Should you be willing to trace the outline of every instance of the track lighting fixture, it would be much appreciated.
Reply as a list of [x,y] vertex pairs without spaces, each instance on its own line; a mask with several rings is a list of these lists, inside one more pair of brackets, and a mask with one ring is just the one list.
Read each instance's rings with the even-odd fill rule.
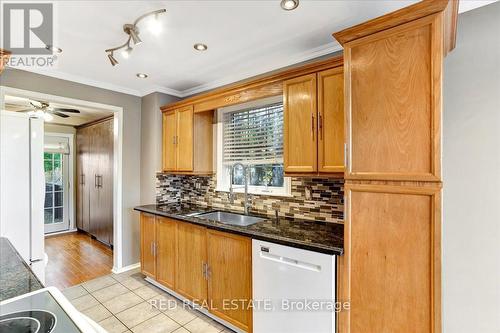
[[118,61],[114,58],[113,53],[114,52],[110,52],[109,54],[108,52],[108,57],[112,66],[116,66],[118,63]]
[[161,9],[151,12],[147,13],[141,16],[135,20],[133,24],[125,24],[123,27],[124,32],[128,35],[127,41],[123,44],[119,46],[105,50],[105,51],[112,66],[116,66],[118,63],[117,59],[114,56],[114,51],[118,50],[123,49],[121,54],[123,58],[128,58],[130,55],[133,49],[131,45],[135,46],[140,44],[143,42],[139,36],[139,29],[137,25],[139,22],[147,17],[154,16],[150,22],[149,27],[152,33],[155,34],[159,33],[161,30],[161,25],[158,19],[159,14],[166,12],[166,9]]

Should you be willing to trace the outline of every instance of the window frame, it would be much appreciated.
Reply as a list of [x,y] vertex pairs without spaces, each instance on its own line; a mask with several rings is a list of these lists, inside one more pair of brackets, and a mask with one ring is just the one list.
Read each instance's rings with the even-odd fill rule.
[[[223,164],[223,148],[224,114],[230,112],[252,108],[257,108],[281,102],[283,102],[283,97],[280,95],[257,100],[217,109],[216,114],[217,119],[216,126],[216,187],[215,191],[220,192],[229,192],[230,186],[230,179],[229,168]],[[291,197],[291,178],[284,176],[283,183],[283,187],[274,187],[258,186],[248,185],[248,194],[271,196]],[[232,190],[236,193],[244,193],[244,185],[234,185]]]

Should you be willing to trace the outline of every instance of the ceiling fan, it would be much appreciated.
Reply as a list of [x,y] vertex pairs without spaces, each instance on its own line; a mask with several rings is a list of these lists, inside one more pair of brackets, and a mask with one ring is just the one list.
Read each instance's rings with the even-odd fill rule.
[[32,108],[26,110],[22,110],[21,112],[26,112],[42,117],[47,121],[51,121],[54,115],[58,116],[62,118],[67,118],[70,116],[64,113],[80,113],[80,111],[76,109],[66,108],[55,108],[50,106],[50,103],[46,102],[38,101],[28,101]]

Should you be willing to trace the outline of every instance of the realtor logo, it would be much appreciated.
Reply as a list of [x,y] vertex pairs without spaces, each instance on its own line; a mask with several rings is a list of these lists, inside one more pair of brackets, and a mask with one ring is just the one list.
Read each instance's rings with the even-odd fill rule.
[[41,68],[55,68],[57,63],[57,55],[54,54],[54,12],[53,3],[48,2],[26,3],[9,2],[2,4],[2,12],[1,16],[2,20],[2,48],[11,52],[12,56],[6,61],[5,66],[24,69],[36,67]]
[[14,54],[19,55],[47,55],[52,53],[46,47],[53,44],[53,3],[4,3],[2,8],[3,15],[2,19],[3,23],[3,48],[9,50]]

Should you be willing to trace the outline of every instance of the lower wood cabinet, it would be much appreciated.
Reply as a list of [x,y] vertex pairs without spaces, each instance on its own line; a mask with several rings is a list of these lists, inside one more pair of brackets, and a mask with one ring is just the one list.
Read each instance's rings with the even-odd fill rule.
[[341,258],[341,267],[339,297],[341,301],[350,301],[350,311],[342,311],[339,315],[339,332],[440,332],[440,293],[441,279],[440,270],[441,264],[440,257],[441,227],[440,222],[441,190],[440,185],[430,186],[406,186],[363,184],[352,184],[347,182],[345,187],[346,195],[346,215],[344,243],[345,254]]
[[206,228],[187,223],[178,222],[177,227],[177,258],[176,291],[195,303],[202,304],[206,302],[207,298],[207,284],[206,277],[207,263]]
[[156,226],[155,217],[154,215],[146,214],[142,213],[141,216],[141,269],[142,273],[147,276],[155,278],[156,276],[156,258],[155,254],[156,248],[156,235],[155,230]]
[[250,238],[213,230],[200,226],[163,217],[141,213],[141,269],[142,273],[168,288],[178,293],[187,299],[205,307],[211,313],[233,325],[247,332],[252,332],[252,309],[248,306],[252,296],[252,250]]
[[[248,332],[252,331],[252,310],[247,308],[252,296],[252,285],[251,281],[252,271],[252,244],[251,239],[245,237],[212,230],[207,230],[208,243],[208,298],[210,299],[211,311],[219,317]],[[235,304],[227,304],[227,300],[235,300]],[[232,305],[236,305],[233,309]]]
[[177,251],[176,241],[177,233],[177,221],[164,217],[156,217],[156,244],[157,242],[156,253],[157,257],[156,262],[156,280],[163,285],[171,289],[175,288],[175,282]]

